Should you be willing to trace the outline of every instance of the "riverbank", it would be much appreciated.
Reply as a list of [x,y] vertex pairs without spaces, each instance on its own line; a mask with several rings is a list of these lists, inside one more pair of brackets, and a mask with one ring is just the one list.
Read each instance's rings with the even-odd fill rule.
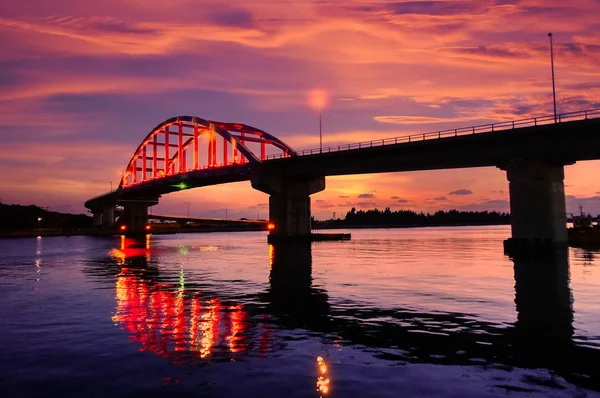
[[[104,230],[92,228],[82,228],[78,229],[40,229],[12,231],[4,231],[0,232],[0,239],[37,237],[66,236],[104,236],[121,235],[122,233],[116,230]],[[157,235],[187,233],[202,233],[233,232],[266,231],[265,225],[250,224],[245,225],[233,225],[213,226],[191,227],[184,226],[180,227],[162,227],[159,225],[155,226],[147,233]]]
[[[266,226],[263,222],[259,224],[245,223],[244,224],[215,226],[181,226],[173,224],[169,224],[163,225],[159,224],[153,225],[149,233],[156,235],[187,233],[241,232],[262,231],[266,231]],[[8,231],[0,231],[0,239],[36,237],[67,236],[104,236],[121,235],[122,233],[116,230],[105,230],[93,228],[75,228],[71,229],[43,229]],[[495,223],[441,224],[410,224],[374,225],[336,224],[330,224],[319,222],[315,222],[312,230],[354,229],[393,229],[414,228],[437,227],[491,226],[498,225],[510,225],[510,223]]]

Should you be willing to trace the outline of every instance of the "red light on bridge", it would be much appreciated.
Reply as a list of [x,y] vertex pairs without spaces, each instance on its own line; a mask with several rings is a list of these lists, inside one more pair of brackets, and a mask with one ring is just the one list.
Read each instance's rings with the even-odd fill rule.
[[121,231],[125,231],[126,230],[126,226],[125,225],[121,225],[120,228]]
[[152,229],[151,228],[151,226],[150,225],[146,225],[145,229],[148,230]]
[[273,231],[275,228],[275,224],[271,222],[270,221],[267,225],[267,229],[270,231]]

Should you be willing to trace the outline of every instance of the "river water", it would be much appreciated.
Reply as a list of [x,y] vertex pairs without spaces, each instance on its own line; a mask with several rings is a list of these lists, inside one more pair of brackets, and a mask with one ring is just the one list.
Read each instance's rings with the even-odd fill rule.
[[502,253],[502,241],[510,235],[509,226],[352,230],[352,241],[281,247],[268,246],[263,232],[150,236],[141,243],[124,238],[60,237],[0,240],[0,392],[1,397],[186,396],[217,397],[483,397],[507,396],[573,397],[600,396],[600,251],[571,248],[548,259],[511,260]]

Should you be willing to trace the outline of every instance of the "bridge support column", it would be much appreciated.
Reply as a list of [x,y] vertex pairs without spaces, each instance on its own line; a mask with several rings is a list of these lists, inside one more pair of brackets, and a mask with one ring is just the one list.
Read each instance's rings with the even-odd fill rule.
[[[119,229],[124,232],[125,235],[134,237],[144,235],[148,233],[146,229],[148,218],[148,207],[149,207],[157,203],[150,203],[147,201],[129,201],[125,204],[123,204],[123,211],[118,221]],[[125,229],[122,229],[124,225]]]
[[272,242],[299,239],[309,239],[311,234],[311,216],[310,195],[325,190],[325,178],[321,177],[289,180],[280,176],[269,176],[257,174],[252,177],[252,184],[253,188],[269,194],[269,214],[270,220],[274,225],[274,229],[270,230],[269,241]]
[[103,214],[102,213],[98,211],[99,212],[93,212],[93,226],[96,227],[101,227],[102,225],[102,218]]
[[510,252],[567,245],[566,209],[564,187],[564,165],[552,165],[540,160],[534,161],[521,161],[508,164],[505,168],[509,182],[512,238],[505,242],[505,249]]
[[113,227],[115,223],[114,209],[113,205],[109,207],[105,207],[102,212],[102,224],[103,228],[108,229]]

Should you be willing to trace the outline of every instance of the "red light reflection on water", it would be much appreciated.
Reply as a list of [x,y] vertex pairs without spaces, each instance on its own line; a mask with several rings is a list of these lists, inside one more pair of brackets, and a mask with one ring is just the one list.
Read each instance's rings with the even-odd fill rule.
[[[130,334],[130,340],[140,344],[139,351],[149,351],[166,358],[179,362],[178,353],[189,352],[200,358],[206,358],[213,355],[216,347],[225,348],[233,354],[247,351],[246,321],[247,314],[241,305],[227,307],[222,305],[218,298],[213,298],[203,303],[199,297],[190,297],[180,290],[169,290],[173,287],[166,285],[151,286],[135,273],[140,271],[123,267],[116,280],[116,308],[112,320]],[[222,316],[223,312],[230,312],[230,316]]]
[[246,315],[241,306],[239,305],[231,307],[232,313],[230,314],[231,330],[231,334],[227,337],[229,348],[231,352],[241,352],[246,350],[247,346],[244,342],[244,337],[246,330],[246,326],[245,319]]
[[[112,320],[129,333],[131,341],[140,344],[139,351],[148,351],[182,364],[183,357],[188,358],[190,353],[197,358],[205,358],[225,352],[232,354],[246,352],[249,346],[248,314],[242,305],[223,306],[219,298],[202,299],[199,293],[193,294],[185,289],[185,277],[183,269],[181,269],[179,286],[160,284],[144,276],[148,270],[143,267],[127,267],[129,259],[145,259],[148,265],[152,256],[161,253],[173,253],[167,248],[158,250],[150,248],[150,235],[148,235],[145,244],[122,237],[118,249],[111,250],[109,254],[122,267],[116,281],[116,302],[115,313]],[[261,353],[269,352],[271,333],[268,323],[260,323],[257,350]]]

